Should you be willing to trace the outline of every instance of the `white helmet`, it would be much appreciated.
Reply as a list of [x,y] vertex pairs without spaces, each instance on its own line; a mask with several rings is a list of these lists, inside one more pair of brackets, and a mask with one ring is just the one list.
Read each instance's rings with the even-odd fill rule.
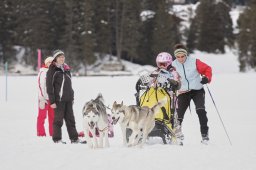
[[162,52],[158,54],[156,58],[156,63],[159,68],[163,68],[167,69],[167,68],[172,62],[172,58],[171,54],[170,54],[166,52]]

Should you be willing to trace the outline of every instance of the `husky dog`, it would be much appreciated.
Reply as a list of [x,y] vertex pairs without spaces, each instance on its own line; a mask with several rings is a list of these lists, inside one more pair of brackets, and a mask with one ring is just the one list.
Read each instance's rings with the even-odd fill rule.
[[[123,101],[121,104],[117,104],[116,100],[115,102],[114,102],[111,110],[112,114],[113,124],[117,124],[118,123],[120,124],[123,136],[123,144],[129,146],[127,147],[139,145],[141,147],[143,146],[147,138],[149,133],[151,132],[155,125],[155,114],[157,113],[161,106],[162,106],[167,102],[167,98],[164,98],[164,99],[160,101],[151,108],[144,106],[142,107],[134,105],[128,105],[130,106],[123,105]],[[126,129],[128,128],[132,130],[132,134],[130,135],[128,143],[127,144],[126,135]]]
[[[83,126],[86,140],[90,148],[94,148],[103,147],[103,136],[105,140],[105,147],[109,147],[108,132],[108,118],[102,95],[103,94],[98,94],[98,96],[93,101],[93,99],[85,104],[83,108]],[[97,141],[96,134],[96,128],[98,128],[99,134],[99,138]],[[92,136],[92,142],[90,137],[89,136],[89,132],[91,132]]]

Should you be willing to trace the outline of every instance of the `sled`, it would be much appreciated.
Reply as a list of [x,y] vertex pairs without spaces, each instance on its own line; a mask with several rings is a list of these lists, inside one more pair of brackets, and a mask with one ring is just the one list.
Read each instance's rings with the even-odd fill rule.
[[[169,79],[174,78],[169,75],[162,74],[162,72],[158,73],[160,74],[147,74],[140,76],[139,80],[137,82],[136,87],[137,93],[136,95],[137,105],[142,106],[146,106],[150,107],[154,106],[157,102],[167,97],[167,101],[165,105],[161,107],[161,108],[155,116],[155,126],[153,130],[149,133],[148,137],[160,137],[162,140],[164,144],[176,142],[176,137],[174,132],[174,128],[177,123],[177,116],[175,112],[175,102],[176,98],[175,96],[175,92],[172,91],[172,88],[168,80]],[[171,90],[171,94],[170,96],[170,92]]]

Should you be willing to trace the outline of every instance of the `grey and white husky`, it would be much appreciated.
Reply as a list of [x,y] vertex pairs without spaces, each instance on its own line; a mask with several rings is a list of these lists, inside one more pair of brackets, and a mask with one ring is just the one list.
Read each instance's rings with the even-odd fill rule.
[[[164,98],[164,99],[160,101],[151,108],[147,107],[148,106],[139,107],[141,106],[131,105],[127,106],[123,104],[123,101],[120,105],[115,101],[113,104],[111,111],[112,113],[113,124],[117,124],[118,123],[120,124],[123,136],[123,144],[128,146],[129,147],[138,145],[139,147],[143,146],[147,138],[149,133],[151,132],[155,125],[155,115],[162,106],[167,102],[167,98]],[[128,128],[132,130],[132,134],[130,135],[128,143],[127,144],[126,133],[126,129]]]
[[[90,148],[94,148],[103,147],[103,137],[105,141],[104,144],[105,147],[109,147],[108,132],[108,120],[107,116],[106,107],[104,104],[104,102],[102,94],[98,94],[97,98],[91,100],[84,105],[83,110],[83,125],[85,136],[87,143]],[[99,133],[99,137],[97,140],[96,133],[96,128],[98,128]],[[89,131],[92,135],[92,140],[89,136]]]

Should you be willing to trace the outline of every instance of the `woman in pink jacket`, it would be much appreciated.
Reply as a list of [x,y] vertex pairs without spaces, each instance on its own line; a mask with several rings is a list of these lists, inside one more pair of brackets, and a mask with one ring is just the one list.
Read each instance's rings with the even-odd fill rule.
[[53,60],[53,57],[47,57],[44,62],[45,65],[40,69],[38,76],[38,88],[39,104],[37,122],[37,136],[46,136],[46,134],[44,124],[46,118],[48,113],[49,136],[50,135],[51,137],[53,133],[53,125],[54,113],[54,109],[50,107],[49,99],[48,96],[46,88],[46,75],[49,67]]

